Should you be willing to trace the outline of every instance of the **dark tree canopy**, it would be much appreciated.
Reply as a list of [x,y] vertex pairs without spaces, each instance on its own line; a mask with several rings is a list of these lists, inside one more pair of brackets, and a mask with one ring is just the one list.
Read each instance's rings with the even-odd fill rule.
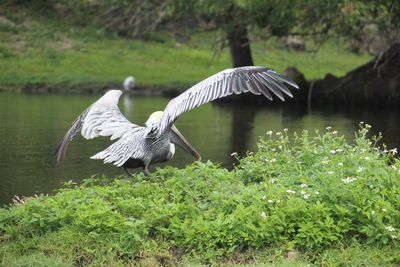
[[[375,1],[369,0],[359,1],[338,0],[334,1],[328,0],[223,0],[219,1],[207,0],[177,0],[173,2],[174,14],[186,13],[188,7],[192,8],[198,19],[206,21],[216,29],[225,32],[231,53],[233,66],[249,65],[253,63],[251,54],[248,30],[249,26],[263,29],[272,36],[302,35],[321,43],[333,37],[340,37],[350,39],[360,40],[370,31],[372,26],[376,31],[383,32],[397,31],[400,24],[400,4],[398,0],[387,1],[381,0]],[[185,3],[185,10],[180,9],[180,4]]]

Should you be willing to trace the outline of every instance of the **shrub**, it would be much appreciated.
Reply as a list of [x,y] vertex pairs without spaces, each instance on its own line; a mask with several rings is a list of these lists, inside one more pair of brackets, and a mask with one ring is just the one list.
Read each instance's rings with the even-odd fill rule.
[[[379,137],[367,138],[369,126],[364,124],[356,135],[355,142],[350,143],[329,128],[322,134],[317,132],[311,137],[307,131],[289,138],[286,130],[274,134],[270,132],[259,142],[258,151],[238,160],[238,164],[231,172],[210,162],[197,162],[183,169],[167,167],[158,170],[148,177],[137,175],[134,181],[120,177],[113,179],[102,177],[88,179],[82,185],[75,185],[71,182],[52,196],[41,196],[23,200],[0,211],[0,226],[3,243],[9,245],[40,236],[62,236],[62,242],[66,242],[66,232],[74,233],[89,244],[96,244],[120,259],[131,259],[147,254],[156,254],[162,251],[173,251],[174,256],[189,255],[199,255],[203,258],[212,258],[255,249],[264,249],[273,246],[312,251],[316,251],[352,240],[362,243],[397,246],[400,224],[400,162],[395,156],[395,150],[387,150],[378,146]],[[71,241],[68,246],[77,247],[82,246],[82,241]],[[6,246],[0,249],[2,256],[8,251]]]

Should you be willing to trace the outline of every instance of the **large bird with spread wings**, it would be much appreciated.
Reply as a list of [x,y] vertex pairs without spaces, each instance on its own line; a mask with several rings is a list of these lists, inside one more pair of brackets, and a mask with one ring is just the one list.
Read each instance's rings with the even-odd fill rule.
[[110,90],[98,100],[79,115],[61,141],[56,152],[57,163],[65,156],[68,144],[79,131],[84,138],[91,139],[101,136],[110,136],[111,140],[119,139],[104,150],[91,157],[91,159],[100,159],[107,163],[112,163],[116,166],[123,167],[128,176],[132,176],[128,169],[142,167],[145,175],[149,175],[149,165],[169,161],[175,153],[175,144],[198,159],[202,159],[196,150],[175,127],[174,123],[181,114],[201,105],[229,95],[250,92],[256,95],[263,95],[270,100],[275,96],[284,101],[284,95],[293,97],[286,85],[299,89],[297,84],[290,79],[268,68],[256,66],[249,66],[223,70],[203,80],[169,102],[164,111],[157,111],[151,114],[144,126],[136,125],[125,118],[118,108],[118,101],[123,91],[117,90]]

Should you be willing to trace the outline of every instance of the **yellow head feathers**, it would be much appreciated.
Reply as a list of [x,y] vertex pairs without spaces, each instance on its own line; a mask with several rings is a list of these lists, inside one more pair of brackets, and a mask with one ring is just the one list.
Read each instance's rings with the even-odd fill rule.
[[161,120],[163,113],[163,111],[155,111],[157,112],[153,112],[149,117],[145,124],[147,125],[145,126],[149,126],[159,122]]

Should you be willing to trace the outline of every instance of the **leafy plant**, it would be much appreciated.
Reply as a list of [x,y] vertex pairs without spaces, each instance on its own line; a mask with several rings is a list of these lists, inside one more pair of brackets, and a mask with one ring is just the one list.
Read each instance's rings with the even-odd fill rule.
[[[134,181],[118,177],[114,179],[104,177],[90,178],[80,185],[75,185],[71,182],[52,196],[41,196],[17,200],[15,204],[0,210],[0,228],[3,245],[0,249],[1,257],[25,251],[51,252],[58,258],[79,260],[87,264],[97,264],[105,257],[115,258],[123,262],[145,257],[158,257],[158,261],[168,261],[186,256],[211,260],[256,250],[261,251],[274,247],[281,251],[297,250],[328,257],[323,251],[340,245],[353,243],[398,249],[400,213],[400,161],[395,157],[396,151],[378,147],[379,137],[367,138],[369,125],[363,125],[356,135],[355,143],[349,143],[335,131],[329,128],[323,134],[317,131],[312,137],[307,131],[289,136],[287,129],[276,133],[269,132],[259,141],[258,151],[240,159],[236,169],[229,171],[210,162],[193,164],[183,169],[168,167],[159,169],[149,177],[138,175]],[[395,256],[386,259],[394,264],[400,257]],[[52,246],[57,243],[63,249],[49,248],[49,239]]]

